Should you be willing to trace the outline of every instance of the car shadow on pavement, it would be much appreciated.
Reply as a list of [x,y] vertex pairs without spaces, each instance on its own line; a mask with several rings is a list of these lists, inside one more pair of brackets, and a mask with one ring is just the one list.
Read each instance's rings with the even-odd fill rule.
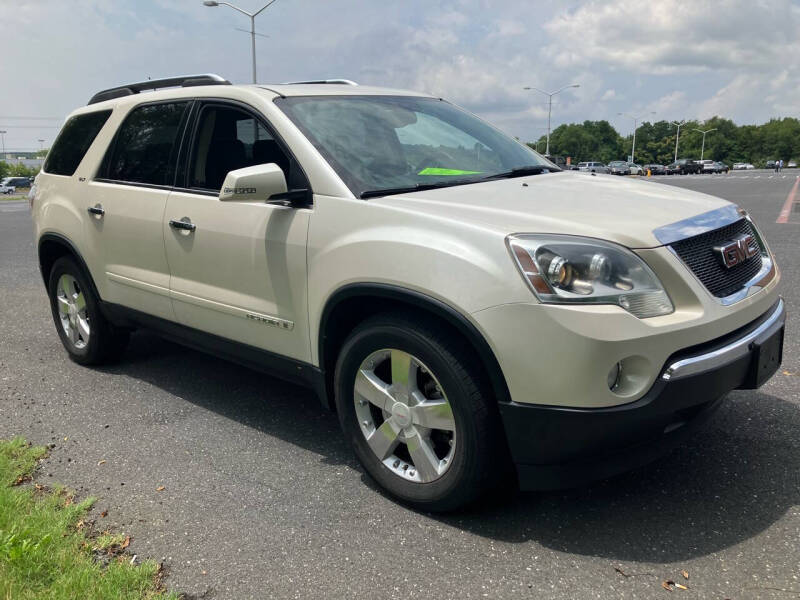
[[800,504],[800,409],[795,405],[768,394],[734,392],[711,420],[698,430],[698,437],[652,464],[632,472],[583,488],[562,492],[520,494],[512,501],[484,506],[456,515],[439,517],[440,521],[488,538],[511,543],[536,542],[558,551],[618,560],[648,562],[672,562],[706,555],[740,543],[758,534],[783,517],[787,510]]
[[[419,514],[423,517],[505,543],[535,542],[558,551],[625,561],[668,562],[703,556],[737,544],[755,536],[780,519],[789,508],[800,504],[800,453],[797,433],[800,429],[800,408],[779,398],[759,392],[734,392],[707,424],[700,428],[696,438],[649,466],[593,485],[565,492],[523,493],[448,515]],[[341,434],[336,416],[322,408],[314,392],[144,333],[136,333],[122,363],[102,370],[142,380],[203,408],[320,455],[325,464],[346,465],[359,470],[366,485],[381,493],[372,480],[361,469]]]
[[311,390],[264,374],[258,371],[165,340],[147,332],[137,332],[132,336],[130,345],[120,363],[100,368],[106,372],[120,374],[146,382],[195,405],[320,455],[326,464],[357,466],[357,461],[343,438],[335,415],[324,409],[315,393]]

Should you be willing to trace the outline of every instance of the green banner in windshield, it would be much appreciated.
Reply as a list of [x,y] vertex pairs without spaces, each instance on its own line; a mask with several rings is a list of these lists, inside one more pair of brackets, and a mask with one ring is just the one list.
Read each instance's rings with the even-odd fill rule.
[[480,171],[473,171],[454,169],[428,167],[420,171],[417,175],[428,176],[446,176],[465,175],[480,174]]

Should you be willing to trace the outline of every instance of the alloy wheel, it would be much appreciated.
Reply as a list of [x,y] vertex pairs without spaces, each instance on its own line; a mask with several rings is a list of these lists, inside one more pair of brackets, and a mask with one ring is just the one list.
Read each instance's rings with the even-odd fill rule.
[[354,386],[355,411],[360,429],[372,451],[392,473],[405,480],[420,483],[428,483],[442,477],[451,466],[456,446],[456,424],[451,406],[438,379],[417,357],[397,349],[383,349],[372,353],[363,361],[356,375]]
[[59,278],[56,288],[56,298],[58,309],[59,320],[69,342],[77,349],[84,349],[90,340],[90,321],[87,310],[86,298],[78,281],[71,275],[65,273]]

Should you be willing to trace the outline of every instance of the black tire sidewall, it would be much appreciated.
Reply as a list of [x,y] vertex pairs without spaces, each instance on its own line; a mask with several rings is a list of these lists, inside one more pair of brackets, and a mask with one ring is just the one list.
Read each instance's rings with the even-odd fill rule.
[[[475,476],[480,470],[477,465],[481,445],[473,410],[474,401],[470,397],[474,383],[464,380],[443,353],[439,345],[427,337],[423,331],[391,324],[376,323],[358,329],[343,346],[337,365],[335,379],[336,404],[341,425],[357,456],[370,475],[384,488],[401,500],[429,510],[446,510],[469,501],[479,490],[475,489],[478,483]],[[354,382],[358,369],[365,358],[373,352],[388,348],[399,349],[415,356],[429,368],[439,381],[453,410],[456,426],[456,446],[450,467],[439,479],[428,483],[416,483],[405,480],[394,474],[371,450],[359,426],[354,404]]]

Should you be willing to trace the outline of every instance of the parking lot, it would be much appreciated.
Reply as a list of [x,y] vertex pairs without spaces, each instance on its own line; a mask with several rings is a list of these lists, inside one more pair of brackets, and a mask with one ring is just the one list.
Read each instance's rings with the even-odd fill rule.
[[[164,561],[169,588],[204,598],[327,597],[422,598],[553,598],[666,597],[671,593],[697,598],[786,598],[800,596],[800,326],[800,195],[797,171],[737,171],[724,175],[652,177],[647,183],[685,187],[729,199],[750,211],[777,257],[789,315],[783,366],[769,383],[758,391],[735,392],[697,439],[646,468],[586,488],[559,493],[522,494],[503,502],[448,516],[414,513],[383,496],[362,471],[339,433],[338,422],[309,391],[142,333],[136,334],[124,361],[112,367],[87,370],[69,361],[58,340],[38,270],[27,202],[0,201],[0,287],[4,305],[0,322],[0,439],[20,434],[37,443],[55,445],[39,476],[44,483],[59,482],[99,499],[92,514],[102,526],[132,535],[131,553]],[[669,592],[661,588],[664,580],[675,580],[690,589]]]

